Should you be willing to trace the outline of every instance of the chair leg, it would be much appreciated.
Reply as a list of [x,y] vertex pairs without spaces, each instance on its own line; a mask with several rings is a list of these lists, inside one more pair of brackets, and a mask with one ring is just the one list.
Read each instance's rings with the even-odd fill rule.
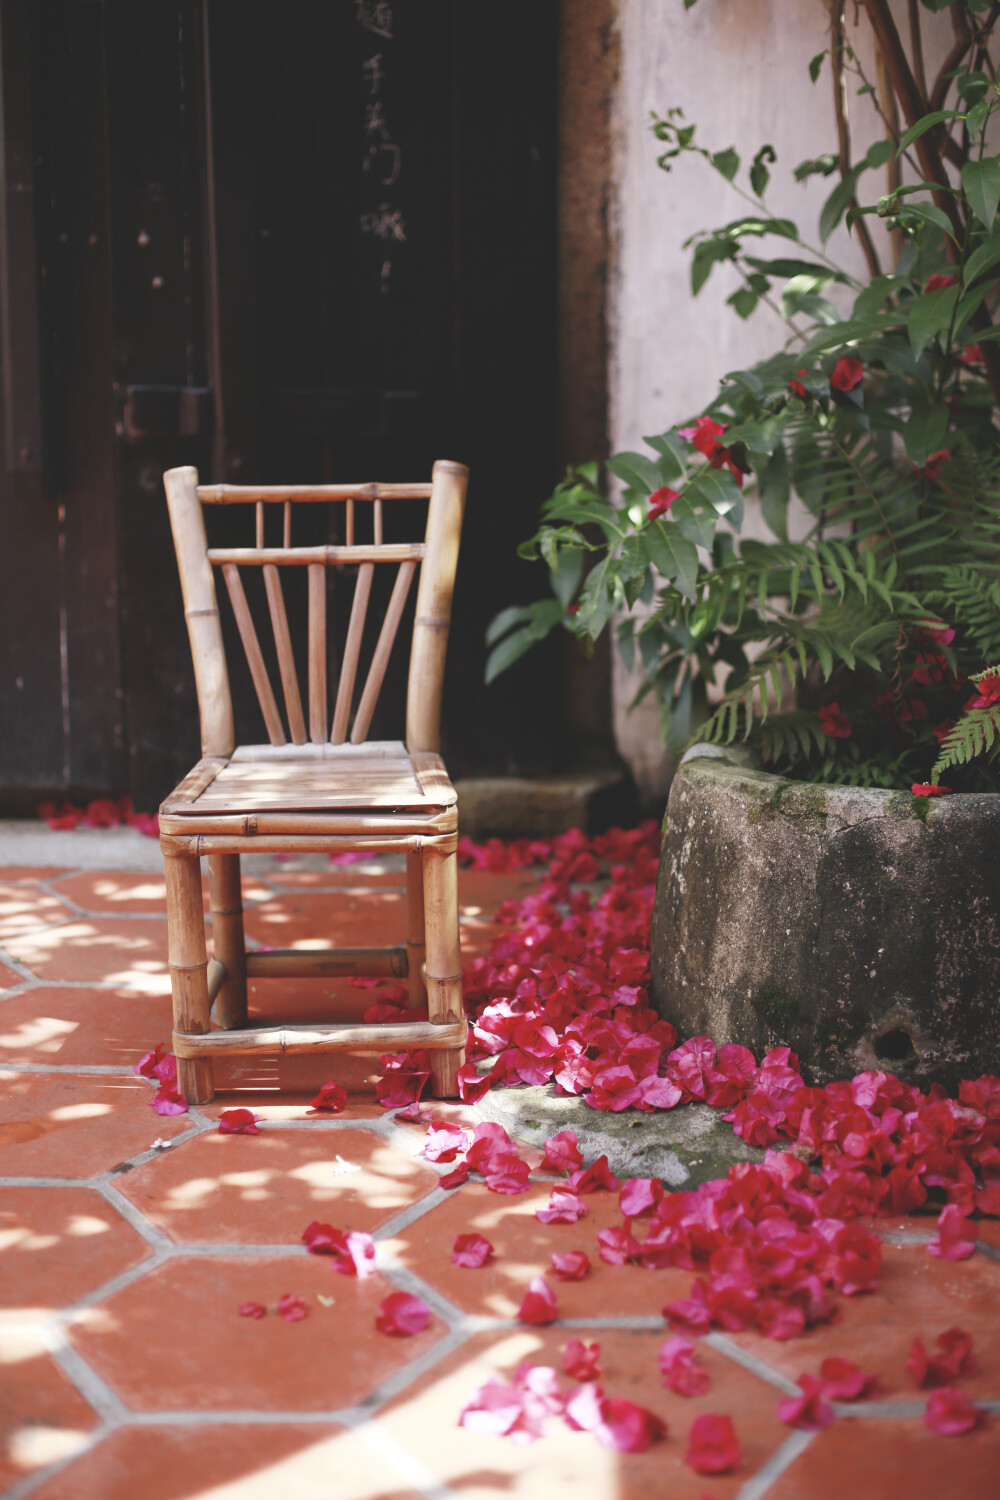
[[247,1023],[247,1000],[246,959],[241,892],[240,857],[239,853],[209,855],[210,893],[214,955],[226,966],[226,978],[219,990],[215,1004],[217,1021],[222,1028],[229,1029],[244,1027]]
[[[463,1018],[462,989],[457,893],[457,853],[442,853],[433,844],[423,851],[428,1010],[430,1022],[447,1023]],[[454,1097],[458,1094],[457,1073],[465,1058],[464,1047],[449,1051],[431,1050],[431,1085],[435,1097]]]
[[423,974],[426,953],[423,857],[422,851],[407,852],[407,944],[409,1008],[416,1009],[422,1008],[426,1001],[426,986]]
[[[207,1033],[211,1024],[207,977],[207,961],[200,864],[198,856],[164,850],[168,927],[168,953],[173,999],[173,1024],[176,1031]],[[178,1089],[192,1104],[205,1104],[214,1097],[213,1065],[209,1059],[180,1059],[178,1063]]]

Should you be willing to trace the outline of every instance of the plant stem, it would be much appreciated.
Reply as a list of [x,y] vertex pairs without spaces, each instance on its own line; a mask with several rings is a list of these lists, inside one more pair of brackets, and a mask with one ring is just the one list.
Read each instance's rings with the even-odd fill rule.
[[[838,158],[841,180],[848,178],[851,167],[850,136],[847,115],[847,105],[843,57],[845,45],[844,13],[846,0],[833,0],[830,10],[830,49],[835,115],[838,137]],[[881,269],[873,242],[864,219],[859,217],[854,225],[872,280],[881,274]],[[858,207],[855,195],[851,200],[849,207]]]

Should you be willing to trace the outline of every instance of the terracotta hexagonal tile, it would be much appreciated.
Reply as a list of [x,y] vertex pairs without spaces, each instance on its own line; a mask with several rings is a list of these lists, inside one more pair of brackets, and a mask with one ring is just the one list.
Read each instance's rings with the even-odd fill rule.
[[265,1500],[315,1500],[333,1494],[340,1500],[420,1500],[395,1469],[353,1433],[341,1427],[318,1423],[300,1425],[271,1423],[265,1425],[233,1424],[202,1426],[173,1425],[121,1428],[32,1493],[40,1500],[135,1500],[137,1494],[148,1500]]
[[9,989],[22,984],[25,982],[24,977],[11,968],[7,964],[0,963],[0,990]]
[[834,1355],[849,1358],[866,1371],[879,1374],[881,1395],[888,1399],[923,1399],[905,1365],[915,1338],[920,1337],[932,1353],[938,1334],[957,1325],[974,1335],[978,1373],[960,1381],[969,1394],[1000,1398],[1000,1325],[995,1317],[983,1317],[983,1309],[995,1307],[1000,1296],[1000,1265],[980,1254],[965,1262],[953,1263],[930,1256],[923,1246],[896,1246],[885,1243],[878,1291],[838,1300],[840,1315],[835,1323],[812,1329],[800,1338],[780,1343],[749,1333],[731,1335],[736,1342],[752,1351],[770,1366],[793,1379],[803,1372],[817,1373],[822,1359]]
[[148,1149],[155,1138],[172,1138],[190,1127],[185,1116],[161,1117],[148,1107],[153,1093],[146,1081],[125,1077],[0,1072],[0,1175],[85,1178],[99,1174]]
[[11,1324],[0,1328],[0,1487],[5,1493],[8,1487],[60,1459],[64,1459],[88,1446],[90,1432],[99,1424],[93,1411],[31,1330]]
[[248,910],[243,918],[246,935],[257,943],[275,948],[384,945],[405,941],[406,905],[405,894],[399,890],[378,888],[371,891],[349,890],[341,892],[299,892],[286,894]]
[[465,869],[459,871],[458,880],[459,905],[463,915],[491,919],[497,909],[503,902],[511,899],[520,900],[538,891],[539,881],[539,871],[530,869],[505,873]]
[[[377,1421],[456,1493],[481,1500],[503,1494],[527,1500],[579,1497],[602,1500],[695,1500],[709,1492],[717,1500],[731,1500],[788,1435],[773,1413],[779,1393],[707,1347],[698,1356],[711,1375],[712,1387],[705,1397],[689,1400],[662,1389],[657,1369],[657,1353],[664,1336],[645,1332],[592,1330],[578,1336],[601,1343],[603,1373],[599,1383],[607,1395],[623,1397],[649,1409],[668,1423],[667,1438],[640,1455],[610,1453],[589,1432],[571,1432],[559,1418],[548,1419],[545,1438],[531,1446],[519,1446],[507,1438],[476,1436],[458,1426],[459,1414],[481,1384],[494,1375],[508,1379],[521,1361],[561,1368],[560,1354],[569,1334],[532,1329],[503,1334],[479,1335],[442,1360],[392,1402]],[[730,1414],[742,1449],[742,1463],[730,1475],[699,1476],[682,1462],[693,1417],[704,1411]],[[564,1389],[575,1390],[575,1383],[564,1380]]]
[[10,940],[20,935],[64,921],[73,914],[71,908],[47,892],[28,884],[0,884],[0,941],[9,946]]
[[[360,1402],[392,1373],[420,1355],[445,1333],[444,1325],[435,1317],[423,1333],[404,1339],[378,1333],[373,1323],[381,1302],[393,1289],[378,1274],[362,1280],[333,1273],[327,1257],[235,1255],[173,1259],[76,1318],[70,1331],[71,1341],[132,1409],[139,1411],[330,1411]],[[259,1321],[239,1316],[238,1306],[251,1300],[273,1308],[284,1293],[304,1298],[310,1313],[304,1320],[289,1324],[272,1311]],[[329,1307],[319,1301],[320,1294],[335,1301]]]
[[129,991],[80,987],[36,987],[6,1001],[0,1009],[0,1063],[133,1066],[155,1043],[168,1037],[172,1028],[170,998],[141,995]]
[[169,994],[165,918],[100,918],[78,917],[64,926],[39,930],[7,941],[5,945],[8,953],[42,979],[87,983],[97,980],[108,981],[149,994]]
[[39,882],[53,879],[70,872],[67,867],[6,866],[0,866],[0,881],[7,883],[24,883],[35,884]]
[[[522,1195],[505,1196],[491,1192],[485,1186],[470,1183],[450,1193],[446,1201],[415,1222],[384,1247],[466,1312],[505,1318],[515,1317],[531,1277],[544,1275],[555,1293],[561,1318],[608,1316],[658,1316],[664,1302],[688,1295],[692,1274],[675,1268],[650,1272],[634,1266],[608,1266],[598,1256],[597,1231],[621,1223],[617,1193],[597,1192],[586,1196],[588,1215],[574,1224],[540,1224],[534,1210],[548,1202],[552,1184],[538,1184]],[[494,1246],[495,1258],[480,1270],[459,1269],[451,1261],[452,1245],[459,1234],[475,1232],[484,1236]],[[552,1274],[551,1253],[577,1249],[587,1251],[593,1267],[587,1278],[579,1282],[558,1282]]]
[[433,1190],[439,1180],[430,1168],[410,1159],[371,1132],[348,1130],[285,1130],[267,1128],[255,1136],[210,1132],[141,1166],[121,1180],[121,1191],[172,1238],[182,1243],[300,1244],[303,1230],[315,1218],[340,1228],[371,1231]]
[[[56,889],[86,912],[93,914],[166,914],[165,880],[162,875],[150,873],[108,872],[89,871],[69,876],[58,881]],[[268,899],[272,894],[269,888],[251,877],[244,876],[242,881],[243,901],[247,902]],[[203,881],[205,911],[209,909],[208,879]]]
[[152,1254],[140,1235],[95,1191],[84,1188],[45,1188],[14,1187],[0,1189],[0,1283],[8,1289],[2,1296],[7,1307],[50,1309],[69,1305]]
[[808,1448],[767,1491],[768,1500],[840,1500],[846,1494],[853,1500],[883,1500],[892,1495],[918,1500],[995,1500],[1000,1462],[1000,1423],[994,1416],[979,1429],[957,1437],[941,1437],[924,1426],[922,1419],[841,1421],[816,1436]]

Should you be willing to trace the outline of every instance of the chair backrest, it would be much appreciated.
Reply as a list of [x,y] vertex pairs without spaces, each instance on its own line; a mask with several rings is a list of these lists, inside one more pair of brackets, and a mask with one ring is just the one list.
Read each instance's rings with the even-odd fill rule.
[[[233,709],[212,566],[220,565],[270,742],[274,745],[365,741],[416,570],[420,571],[411,646],[406,709],[406,741],[409,751],[438,751],[443,671],[468,471],[461,463],[437,461],[430,484],[380,484],[293,486],[200,485],[194,467],[171,468],[164,479],[194,666],[204,755],[229,756],[234,748]],[[342,653],[331,722],[327,696],[327,568],[358,566],[350,617]],[[280,574],[285,566],[308,569],[308,729],[295,664]],[[292,546],[292,506],[299,502],[330,502],[344,507],[344,545]],[[240,568],[262,569],[288,729],[287,737],[243,585]],[[210,548],[207,541],[203,505],[253,505],[255,546]],[[353,705],[375,566],[396,564],[394,585],[355,709]],[[423,541],[399,544],[383,542],[383,500],[425,500],[429,501]],[[276,503],[283,507],[282,546],[265,547],[265,507]],[[370,511],[369,541],[355,542],[356,507]]]

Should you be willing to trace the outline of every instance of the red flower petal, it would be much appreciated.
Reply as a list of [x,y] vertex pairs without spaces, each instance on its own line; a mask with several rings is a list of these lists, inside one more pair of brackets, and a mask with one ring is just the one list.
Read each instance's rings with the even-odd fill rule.
[[778,1404],[777,1413],[779,1420],[794,1427],[806,1430],[821,1430],[834,1421],[834,1410],[824,1398],[824,1383],[807,1374],[799,1375],[797,1382],[802,1392],[801,1396],[786,1399]]
[[517,1316],[520,1321],[535,1325],[544,1325],[554,1322],[558,1315],[555,1296],[543,1277],[533,1277],[518,1312]]
[[374,1324],[379,1331],[394,1336],[409,1337],[421,1332],[427,1327],[431,1316],[429,1307],[419,1298],[408,1293],[396,1292],[383,1299]]
[[469,1180],[469,1168],[467,1162],[463,1161],[459,1163],[453,1171],[442,1176],[439,1180],[439,1186],[447,1190],[457,1188]]
[[301,1321],[308,1316],[308,1309],[303,1299],[297,1295],[285,1294],[279,1298],[276,1310],[279,1316],[289,1322]]
[[820,1374],[825,1394],[831,1399],[837,1401],[852,1401],[873,1393],[878,1383],[877,1375],[866,1374],[857,1366],[847,1359],[836,1357],[828,1357],[821,1362]]
[[924,1416],[925,1425],[940,1435],[961,1435],[977,1427],[984,1417],[983,1409],[973,1404],[965,1393],[954,1388],[946,1386],[932,1392],[928,1399]]
[[267,1309],[265,1305],[252,1301],[241,1304],[238,1309],[239,1315],[257,1320],[261,1319],[266,1315]]
[[322,1084],[318,1093],[310,1102],[311,1108],[337,1113],[343,1111],[347,1102],[347,1091],[333,1080],[329,1080]]
[[546,1208],[535,1209],[535,1217],[542,1223],[574,1223],[587,1214],[586,1204],[574,1193],[556,1186],[553,1190],[549,1203]]
[[591,1262],[585,1251],[573,1250],[564,1253],[554,1252],[551,1257],[553,1273],[558,1280],[582,1280],[588,1275],[591,1269]]
[[694,1397],[706,1394],[710,1387],[709,1373],[695,1361],[695,1345],[683,1337],[675,1336],[666,1341],[660,1348],[658,1361],[659,1369],[664,1378],[664,1386],[685,1397]]
[[604,1398],[598,1386],[584,1385],[566,1408],[567,1424],[592,1431],[601,1445],[614,1451],[626,1453],[642,1453],[666,1435],[667,1425],[653,1413],[623,1398]]
[[952,1261],[964,1260],[972,1256],[975,1251],[979,1228],[963,1214],[955,1204],[948,1204],[937,1219],[938,1236],[927,1245],[929,1254]]
[[546,1140],[541,1166],[542,1170],[561,1172],[571,1172],[582,1166],[583,1159],[579,1149],[577,1137],[574,1131],[564,1130]]
[[248,1109],[230,1109],[222,1112],[219,1118],[218,1133],[239,1133],[256,1135],[260,1133],[257,1127],[257,1117],[254,1112]]
[[463,1103],[470,1104],[478,1102],[490,1089],[492,1085],[492,1079],[489,1073],[480,1075],[474,1063],[468,1062],[459,1069],[456,1076],[459,1090],[459,1097]]
[[832,386],[844,392],[850,391],[862,381],[864,374],[864,368],[862,362],[858,359],[844,356],[839,359],[829,380]]
[[493,1258],[494,1248],[488,1240],[476,1233],[460,1234],[455,1241],[452,1253],[452,1260],[456,1265],[468,1268],[480,1268]]
[[566,1345],[562,1353],[563,1368],[567,1376],[580,1382],[589,1382],[598,1379],[601,1373],[600,1359],[601,1353],[601,1346],[599,1342],[587,1343],[577,1339],[571,1339]]
[[703,1413],[694,1419],[690,1431],[684,1461],[697,1472],[703,1474],[728,1472],[741,1462],[741,1450],[731,1418],[727,1415]]
[[460,1126],[450,1123],[439,1123],[433,1122],[428,1126],[427,1139],[423,1153],[426,1159],[433,1162],[447,1163],[453,1161],[459,1152],[464,1152],[469,1144],[468,1136]]
[[163,1087],[149,1102],[151,1108],[161,1116],[170,1116],[182,1114],[188,1111],[188,1100],[174,1088]]
[[600,1189],[615,1191],[618,1187],[618,1179],[611,1173],[606,1155],[602,1155],[591,1167],[573,1172],[569,1179],[569,1187],[576,1193],[590,1193]]

